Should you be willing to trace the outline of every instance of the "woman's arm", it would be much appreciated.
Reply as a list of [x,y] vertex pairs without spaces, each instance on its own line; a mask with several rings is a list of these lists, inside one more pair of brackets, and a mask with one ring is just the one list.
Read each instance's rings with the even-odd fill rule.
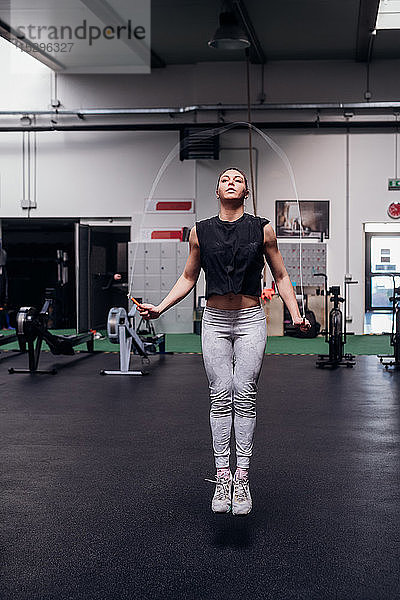
[[140,315],[146,319],[153,319],[157,318],[167,310],[176,304],[190,293],[197,281],[201,269],[200,254],[200,249],[195,226],[191,230],[189,238],[189,255],[182,274],[177,281],[169,293],[161,302],[157,307],[151,304],[141,304],[138,308]]
[[309,324],[307,320],[303,320],[299,310],[294,290],[278,247],[275,233],[271,225],[264,226],[264,253],[268,264],[278,289],[279,294],[286,305],[289,311],[294,325],[298,325],[303,329],[306,324],[305,330],[309,328]]

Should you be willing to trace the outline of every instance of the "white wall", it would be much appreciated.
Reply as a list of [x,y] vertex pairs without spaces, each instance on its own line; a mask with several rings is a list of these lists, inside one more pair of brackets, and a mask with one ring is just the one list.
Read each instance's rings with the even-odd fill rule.
[[[38,207],[31,214],[38,217],[133,217],[135,224],[141,223],[145,226],[191,226],[197,216],[150,215],[142,220],[144,202],[162,162],[178,141],[177,132],[38,132]],[[245,82],[244,64],[220,63],[170,67],[156,70],[149,76],[59,76],[59,97],[64,108],[183,105],[196,103],[245,102],[244,85],[236,85],[242,75]],[[286,152],[292,164],[300,199],[329,199],[331,203],[331,236],[328,242],[328,274],[331,284],[342,284],[346,266],[345,229],[346,204],[345,169],[345,134],[343,130],[271,130],[270,135]],[[388,205],[397,195],[387,191],[387,178],[394,175],[394,132],[359,132],[350,135],[350,271],[361,284],[352,288],[350,312],[354,318],[353,329],[357,334],[363,331],[364,283],[363,224],[367,221],[389,221],[386,212]],[[285,62],[268,63],[265,73],[267,102],[363,101],[365,66],[350,62]],[[247,132],[235,129],[223,135],[221,161],[198,161],[197,170],[194,161],[181,162],[175,157],[164,174],[155,193],[155,198],[196,199],[198,220],[216,213],[214,187],[217,174],[226,163],[247,167],[247,153],[239,149],[247,147]],[[4,53],[4,42],[0,42],[0,49],[4,70],[0,109],[48,110],[51,98],[50,73],[48,69],[36,63],[12,66]],[[254,135],[258,172],[258,214],[274,219],[275,199],[293,199],[293,189],[284,165],[261,138]],[[0,133],[0,217],[23,217],[27,215],[20,205],[22,194],[21,133]],[[373,100],[396,100],[400,93],[400,82],[391,76],[399,61],[373,62],[371,75]],[[260,67],[252,69],[254,101],[260,90]]]
[[[38,155],[37,166],[37,208],[31,211],[31,217],[110,217],[142,215],[145,201],[162,162],[178,141],[177,132],[41,132],[37,136]],[[0,165],[1,187],[0,208],[2,217],[27,217],[27,211],[21,208],[22,189],[22,134],[2,133],[0,137]],[[155,192],[155,198],[194,198],[195,190],[194,165],[192,161],[182,163],[176,156],[164,174]],[[162,226],[175,225],[175,220],[168,215],[162,215]],[[194,217],[184,215],[181,226],[193,225]],[[155,218],[150,214],[142,224],[152,226]]]

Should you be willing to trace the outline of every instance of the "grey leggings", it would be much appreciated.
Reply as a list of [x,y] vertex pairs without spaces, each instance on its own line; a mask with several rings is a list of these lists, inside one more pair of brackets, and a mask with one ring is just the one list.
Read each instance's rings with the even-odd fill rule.
[[202,346],[204,365],[209,382],[211,407],[210,419],[216,468],[229,467],[230,442],[232,423],[232,406],[234,413],[234,429],[235,433],[237,466],[243,468],[248,468],[252,454],[254,433],[256,422],[256,402],[257,384],[263,360],[267,336],[265,315],[261,306],[236,310],[223,310],[206,307],[203,314],[202,327]]

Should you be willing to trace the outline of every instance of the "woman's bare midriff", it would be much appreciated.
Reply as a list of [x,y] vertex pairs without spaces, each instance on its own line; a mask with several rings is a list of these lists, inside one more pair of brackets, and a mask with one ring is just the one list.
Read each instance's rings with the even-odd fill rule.
[[207,307],[225,310],[237,310],[247,308],[255,307],[260,305],[260,298],[256,296],[251,296],[240,294],[229,293],[224,295],[211,295],[208,299],[206,305]]

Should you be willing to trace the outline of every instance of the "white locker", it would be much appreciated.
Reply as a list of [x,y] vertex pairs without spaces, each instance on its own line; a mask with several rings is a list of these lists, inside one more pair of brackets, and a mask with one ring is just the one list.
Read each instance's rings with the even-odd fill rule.
[[[166,297],[182,273],[188,256],[189,248],[188,242],[155,241],[142,243],[133,242],[129,244],[129,281],[131,281],[131,267],[135,255],[135,259],[132,292],[134,296],[141,297],[146,302],[157,305]],[[193,328],[193,291],[177,305],[171,308],[158,319],[153,321],[155,329],[159,333],[193,333]]]
[[132,292],[135,293],[137,289],[138,290],[144,290],[145,288],[145,278],[144,274],[135,274],[133,275],[132,284]]
[[144,302],[153,304],[156,306],[159,304],[162,299],[159,291],[153,292],[145,291],[144,294]]
[[160,277],[157,273],[157,275],[147,275],[146,273],[145,277],[145,281],[144,288],[147,291],[155,291],[159,293],[160,293]]
[[193,319],[193,309],[191,308],[181,307],[181,303],[177,306],[176,313],[176,317],[178,322],[182,322],[184,323],[191,319],[192,321]]
[[176,258],[167,258],[161,260],[160,267],[161,271],[161,275],[170,275],[172,274],[176,276],[177,272],[176,263]]
[[189,251],[189,243],[188,242],[184,243],[178,244],[176,251],[176,255],[177,257],[181,257],[183,256],[187,258]]
[[183,299],[177,306],[179,309],[179,307],[186,308],[191,308],[189,309],[193,310],[193,293],[191,293]]
[[183,257],[177,257],[177,271],[181,274],[184,270],[187,260],[187,258]]
[[175,273],[174,275],[168,274],[167,275],[161,274],[161,289],[163,292],[168,293],[172,288],[175,284],[178,278],[178,277]]
[[153,322],[157,333],[165,333],[172,332],[176,333],[177,326],[176,311],[176,307],[172,307],[166,312],[162,314],[160,318]]
[[156,274],[160,275],[160,271],[161,265],[160,258],[148,258],[146,257],[144,265],[144,272],[147,274]]
[[177,244],[172,242],[168,243],[165,243],[161,245],[161,258],[175,258],[177,254],[176,248]]
[[157,243],[147,243],[143,244],[144,248],[144,255],[145,259],[160,258],[160,244],[156,242]]
[[140,274],[144,274],[145,270],[145,262],[142,258],[138,258],[138,256],[134,262],[134,273]]

